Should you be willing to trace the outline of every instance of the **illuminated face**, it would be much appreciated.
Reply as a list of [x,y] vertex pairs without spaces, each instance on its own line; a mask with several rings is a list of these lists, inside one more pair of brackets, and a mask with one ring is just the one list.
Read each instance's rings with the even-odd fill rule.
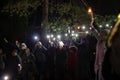
[[25,43],[22,43],[22,49],[26,49],[27,47]]

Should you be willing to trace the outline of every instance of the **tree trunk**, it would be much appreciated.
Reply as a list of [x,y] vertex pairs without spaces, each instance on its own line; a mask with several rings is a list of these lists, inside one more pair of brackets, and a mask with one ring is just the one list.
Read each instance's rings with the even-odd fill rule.
[[47,27],[48,21],[48,0],[44,0],[43,13],[43,20],[41,25],[42,29],[45,29]]

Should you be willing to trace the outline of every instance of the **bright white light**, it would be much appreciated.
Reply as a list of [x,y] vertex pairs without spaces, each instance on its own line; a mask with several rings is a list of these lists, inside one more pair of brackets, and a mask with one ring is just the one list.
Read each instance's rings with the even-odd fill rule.
[[90,27],[89,29],[91,30],[93,28]]
[[68,36],[67,32],[65,35],[66,36]]
[[76,34],[71,34],[71,36],[74,36]]
[[84,26],[82,26],[82,28],[84,31],[86,27]]
[[59,46],[63,47],[64,45],[65,44],[61,41],[59,41]]
[[57,38],[53,38],[53,41],[57,40],[55,39]]
[[69,33],[72,31],[68,30],[68,34]]
[[72,31],[73,34],[75,31]]
[[101,28],[102,28],[102,25],[98,26]]
[[87,34],[90,32],[88,31],[84,32]]
[[38,36],[34,36],[34,39],[37,40],[38,40]]
[[57,38],[60,39],[61,37],[61,35],[58,35]]
[[7,76],[8,75],[4,76],[4,80],[8,80],[10,78]]
[[78,34],[74,35],[77,37],[78,37]]
[[55,36],[51,34],[51,37],[53,37]]
[[47,35],[48,40],[50,37],[50,35]]
[[109,24],[106,24],[106,27],[109,27]]

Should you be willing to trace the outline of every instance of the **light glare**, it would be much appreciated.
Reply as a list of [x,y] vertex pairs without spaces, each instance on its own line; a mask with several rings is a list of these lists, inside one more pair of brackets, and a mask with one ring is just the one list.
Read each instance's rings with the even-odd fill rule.
[[47,35],[48,40],[50,37],[50,35]]
[[34,36],[34,39],[37,40],[38,40],[38,36]]
[[61,35],[58,35],[57,38],[60,39],[61,37]]
[[82,28],[84,31],[86,27],[84,26]]
[[90,32],[87,31],[84,33],[88,34]]
[[8,76],[4,76],[4,80],[8,80],[10,78]]

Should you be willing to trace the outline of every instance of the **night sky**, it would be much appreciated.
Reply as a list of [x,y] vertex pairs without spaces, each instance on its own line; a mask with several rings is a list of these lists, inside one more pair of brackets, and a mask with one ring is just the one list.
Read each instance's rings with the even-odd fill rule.
[[84,0],[88,5],[92,7],[95,13],[95,14],[106,15],[115,15],[119,13],[120,11],[120,0]]

